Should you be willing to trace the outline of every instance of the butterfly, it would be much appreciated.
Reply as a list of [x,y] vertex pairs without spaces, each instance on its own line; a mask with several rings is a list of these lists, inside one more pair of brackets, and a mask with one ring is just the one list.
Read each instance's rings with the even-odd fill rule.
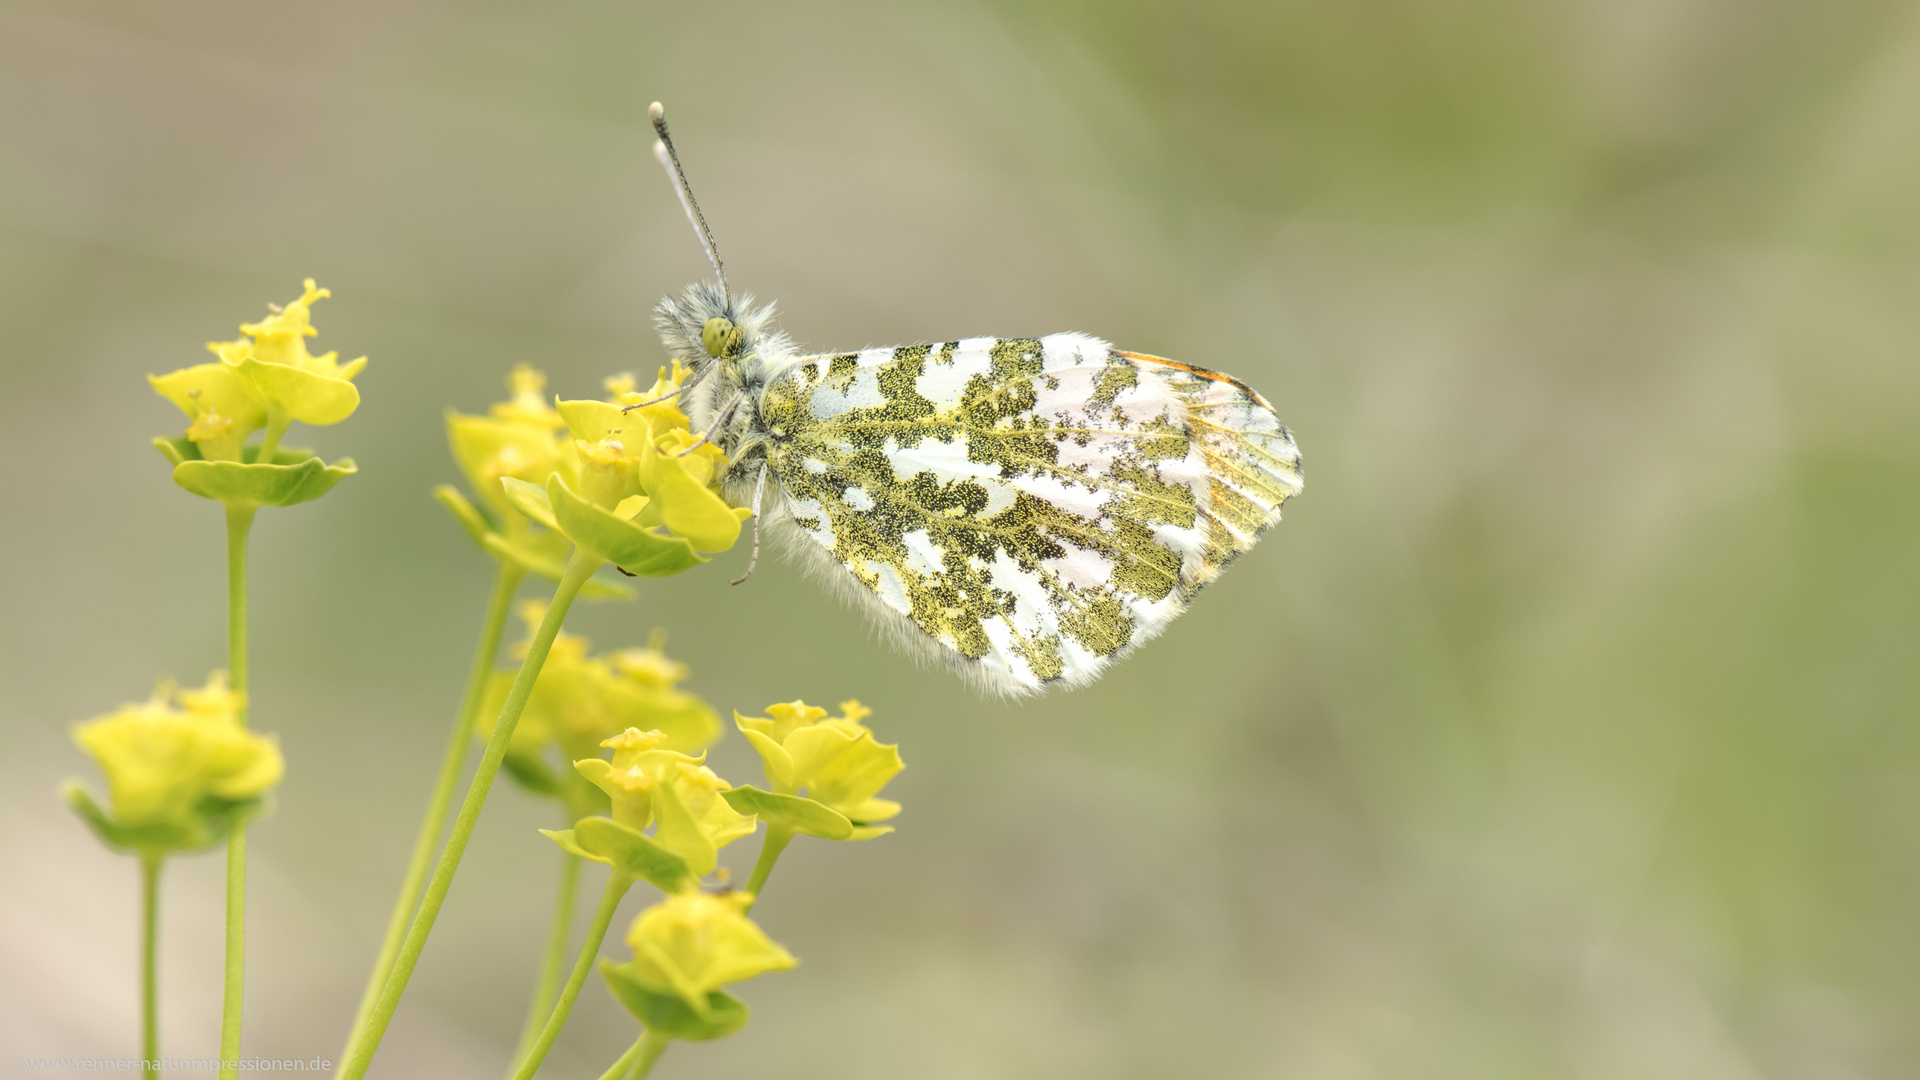
[[1029,338],[984,337],[840,353],[804,354],[773,323],[773,309],[730,289],[707,223],[693,199],[659,103],[652,104],[655,149],[713,266],[715,278],[660,301],[652,314],[666,350],[692,372],[674,393],[702,436],[727,454],[722,494],[753,512],[756,530],[748,574],[758,562],[761,526],[812,575],[862,608],[908,652],[949,667],[982,692],[1010,697],[1087,684],[1182,613],[1195,595],[1280,519],[1282,503],[1302,490],[1301,458],[1294,440],[1265,399],[1237,378],[1160,357],[1124,351],[1080,332]]

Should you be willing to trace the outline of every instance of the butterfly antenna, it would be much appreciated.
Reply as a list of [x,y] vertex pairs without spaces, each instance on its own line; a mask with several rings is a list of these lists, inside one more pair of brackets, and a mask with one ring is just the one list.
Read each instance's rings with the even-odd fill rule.
[[655,155],[667,172],[689,221],[693,226],[714,269],[728,306],[731,311],[731,298],[730,291],[712,234],[691,192],[682,166],[672,143],[661,103],[655,102],[650,105],[649,116],[658,138],[654,148]]

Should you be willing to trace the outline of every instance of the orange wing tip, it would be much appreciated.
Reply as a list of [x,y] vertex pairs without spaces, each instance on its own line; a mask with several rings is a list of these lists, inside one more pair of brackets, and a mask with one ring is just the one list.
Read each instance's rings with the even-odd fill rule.
[[1114,354],[1131,360],[1163,366],[1186,372],[1201,378],[1230,385],[1271,411],[1271,407],[1261,395],[1239,379],[1225,374],[1167,358],[1115,349]]

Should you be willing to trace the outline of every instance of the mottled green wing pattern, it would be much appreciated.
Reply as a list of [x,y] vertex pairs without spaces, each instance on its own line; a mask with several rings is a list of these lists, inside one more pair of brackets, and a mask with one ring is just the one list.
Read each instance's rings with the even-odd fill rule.
[[783,501],[768,513],[798,529],[792,546],[871,607],[910,644],[926,645],[984,688],[1017,695],[1053,683],[1084,684],[1132,647],[1155,635],[1183,610],[1193,594],[1278,520],[1282,503],[1301,488],[1298,450],[1284,427],[1261,397],[1231,378],[1153,357],[1120,352],[1084,334],[1058,334],[1039,339],[982,339],[800,358],[779,374],[762,395],[760,423],[771,440],[767,457]]

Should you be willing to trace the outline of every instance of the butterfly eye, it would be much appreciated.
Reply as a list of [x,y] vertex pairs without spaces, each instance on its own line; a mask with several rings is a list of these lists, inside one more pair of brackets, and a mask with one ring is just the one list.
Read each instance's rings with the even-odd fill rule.
[[741,336],[739,328],[728,319],[717,316],[706,321],[702,333],[702,342],[705,350],[710,356],[718,358],[726,356],[738,346]]

